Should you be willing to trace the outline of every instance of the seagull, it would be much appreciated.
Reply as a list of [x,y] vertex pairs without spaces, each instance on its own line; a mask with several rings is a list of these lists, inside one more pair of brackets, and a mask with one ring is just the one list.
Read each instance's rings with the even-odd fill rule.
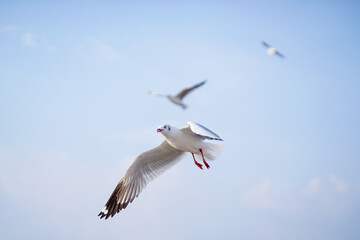
[[214,160],[221,150],[222,146],[218,144],[207,142],[207,140],[214,140],[223,141],[218,135],[202,125],[194,122],[189,121],[187,126],[180,129],[166,124],[157,128],[157,132],[162,134],[166,139],[161,144],[154,148],[139,154],[127,170],[122,178],[119,182],[102,210],[98,215],[99,216],[106,219],[113,216],[121,210],[126,208],[128,204],[132,202],[140,193],[147,183],[168,169],[180,160],[187,151],[191,153],[195,164],[201,169],[203,169],[202,164],[196,161],[194,154],[200,156],[206,168],[211,168],[205,160]]
[[262,40],[262,44],[267,48],[267,54],[270,55],[276,54],[278,56],[282,58],[286,57],[282,54],[275,48],[263,41]]
[[190,87],[188,87],[184,89],[174,96],[168,94],[164,94],[159,92],[151,92],[150,90],[150,93],[154,95],[167,97],[169,100],[175,104],[179,105],[184,109],[186,109],[188,106],[183,103],[182,100],[183,98],[193,90],[205,84],[206,80],[203,81]]

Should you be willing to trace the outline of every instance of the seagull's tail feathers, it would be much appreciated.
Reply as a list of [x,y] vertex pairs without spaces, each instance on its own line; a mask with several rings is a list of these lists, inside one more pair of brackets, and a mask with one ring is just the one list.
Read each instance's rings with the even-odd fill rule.
[[219,144],[212,143],[208,142],[205,142],[205,143],[202,150],[203,150],[203,153],[206,160],[213,160],[218,157],[221,153],[223,149],[223,145]]

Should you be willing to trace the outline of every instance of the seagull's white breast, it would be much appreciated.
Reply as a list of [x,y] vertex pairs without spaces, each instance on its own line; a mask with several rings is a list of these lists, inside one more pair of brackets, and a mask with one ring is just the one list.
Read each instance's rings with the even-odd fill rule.
[[269,49],[268,47],[267,54],[269,55],[273,55],[277,50],[275,48],[271,47]]
[[198,153],[200,148],[203,148],[204,144],[205,144],[199,137],[194,134],[187,134],[183,132],[178,129],[171,128],[171,133],[164,135],[169,144],[173,147],[180,150],[194,153]]

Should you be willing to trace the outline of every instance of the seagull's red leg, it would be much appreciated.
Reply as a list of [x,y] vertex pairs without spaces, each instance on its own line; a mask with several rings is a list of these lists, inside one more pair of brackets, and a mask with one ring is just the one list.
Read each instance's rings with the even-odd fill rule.
[[195,157],[193,153],[191,153],[193,157],[194,161],[195,164],[201,169],[203,169],[202,164],[198,163],[195,159]]
[[210,167],[208,163],[207,163],[204,157],[202,149],[199,149],[202,156],[203,160],[204,163],[208,170]]

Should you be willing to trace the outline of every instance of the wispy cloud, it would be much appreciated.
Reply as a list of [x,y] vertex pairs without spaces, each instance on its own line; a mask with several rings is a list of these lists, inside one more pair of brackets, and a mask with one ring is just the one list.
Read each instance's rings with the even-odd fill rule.
[[0,32],[8,33],[12,33],[17,31],[18,27],[15,25],[7,25],[0,27]]
[[319,177],[315,177],[311,179],[306,187],[302,192],[306,195],[314,195],[320,193],[320,191],[327,191],[335,188],[336,193],[342,193],[346,192],[349,188],[349,184],[344,180],[334,175],[324,178],[320,179]]
[[247,205],[254,207],[268,209],[278,208],[280,206],[278,202],[275,201],[275,193],[273,184],[271,180],[268,179],[263,181],[258,185],[252,188],[243,194],[242,198],[242,202]]
[[312,195],[318,193],[320,188],[320,179],[316,177],[315,177],[311,179],[308,184],[306,188],[305,188],[303,192],[308,195]]
[[340,179],[336,176],[335,175],[331,175],[330,177],[330,181],[335,187],[335,188],[338,193],[342,193],[347,191],[349,187],[347,182],[345,180],[341,179]]
[[105,64],[111,62],[118,62],[122,63],[125,62],[125,58],[121,52],[108,41],[110,40],[105,40],[95,37],[91,37],[93,38],[88,38],[82,43],[78,45],[79,52],[81,55],[86,56],[86,59],[90,60],[99,64]]
[[98,56],[103,59],[111,61],[116,60],[119,56],[118,52],[111,46],[108,44],[104,42],[99,40],[95,40],[94,43],[95,51]]
[[31,33],[27,33],[22,36],[22,41],[24,45],[29,46],[34,46],[35,44],[34,35]]
[[41,48],[44,48],[50,51],[52,51],[56,50],[56,47],[49,41],[47,37],[42,35],[36,34],[31,31],[27,30],[24,30],[21,26],[13,25],[6,25],[4,26],[0,26],[0,33],[4,34],[6,36],[17,39],[16,40],[16,42],[20,42],[23,46],[32,47],[37,46]]

